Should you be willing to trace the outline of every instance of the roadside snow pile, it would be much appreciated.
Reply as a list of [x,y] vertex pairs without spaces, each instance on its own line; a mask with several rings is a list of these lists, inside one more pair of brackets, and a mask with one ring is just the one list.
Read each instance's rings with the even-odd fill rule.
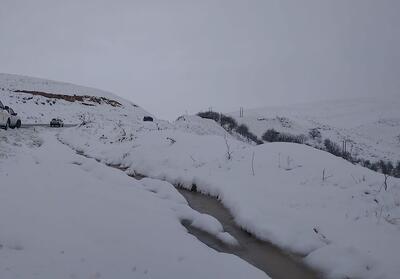
[[[308,137],[307,143],[320,148],[325,137],[340,145],[345,139],[347,142],[347,150],[352,156],[371,161],[388,160],[394,162],[399,161],[400,147],[400,98],[384,98],[368,99],[361,99],[323,102],[285,107],[272,107],[244,110],[243,118],[238,111],[230,114],[238,123],[247,125],[250,131],[254,133],[260,138],[269,129],[273,129],[279,132],[294,135],[304,135]],[[312,128],[320,131],[321,137],[313,137],[309,135]]]
[[54,130],[49,132],[41,129],[21,129],[12,131],[0,131],[0,182],[0,278],[156,278],[270,278],[262,272],[235,256],[214,251],[189,234],[181,224],[182,220],[189,220],[192,224],[215,235],[223,241],[234,244],[235,240],[229,235],[223,232],[221,224],[210,216],[196,212],[189,207],[184,199],[171,184],[153,179],[134,180],[122,172],[76,154],[71,149],[57,141]]
[[10,106],[20,115],[23,124],[48,124],[52,118],[60,118],[67,124],[79,124],[83,121],[91,120],[93,114],[97,117],[108,115],[113,119],[124,118],[128,118],[132,121],[142,122],[144,116],[150,116],[150,114],[138,106],[111,93],[96,89],[65,83],[34,78],[16,75],[0,74],[0,99],[4,105]]
[[304,145],[284,143],[275,143],[251,146],[230,137],[226,138],[221,135],[199,135],[199,126],[191,134],[187,129],[179,130],[175,127],[158,129],[138,129],[130,123],[120,123],[120,128],[133,135],[132,139],[111,144],[101,138],[114,135],[115,122],[98,120],[85,127],[76,127],[62,133],[59,138],[77,150],[108,164],[119,165],[129,168],[126,172],[137,173],[163,180],[189,189],[194,188],[203,193],[217,197],[230,210],[238,224],[251,233],[262,239],[270,241],[285,249],[304,255],[307,263],[323,271],[330,278],[389,278],[397,279],[400,272],[399,258],[400,248],[400,180],[389,177],[387,191],[382,187],[384,176],[351,163],[330,154]]

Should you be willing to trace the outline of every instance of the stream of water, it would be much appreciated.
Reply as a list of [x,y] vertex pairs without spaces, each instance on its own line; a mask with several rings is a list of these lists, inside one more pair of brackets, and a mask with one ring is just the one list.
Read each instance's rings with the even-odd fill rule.
[[267,274],[274,279],[313,279],[322,278],[319,274],[302,263],[300,257],[286,253],[272,244],[259,240],[250,234],[238,227],[234,221],[233,217],[227,209],[215,198],[191,191],[185,189],[177,188],[180,193],[185,197],[191,207],[197,211],[208,214],[216,218],[223,226],[225,231],[231,234],[239,243],[238,247],[232,246],[225,244],[213,236],[203,231],[193,227],[188,222],[182,222],[191,234],[195,235],[198,239],[210,247],[220,252],[228,253],[236,255],[256,267],[262,270]]
[[[210,215],[217,219],[223,226],[225,231],[229,233],[239,242],[239,246],[232,246],[224,243],[212,235],[190,225],[190,222],[183,221],[182,225],[186,227],[188,232],[196,236],[199,240],[217,251],[236,255],[247,262],[263,271],[273,279],[320,279],[323,277],[315,271],[308,267],[302,262],[300,257],[286,252],[272,244],[258,239],[242,229],[234,222],[234,218],[226,208],[215,198],[203,194],[178,187],[176,188],[185,198],[188,202],[190,207],[199,212]],[[131,175],[134,179],[140,180],[145,177],[139,174]],[[107,165],[124,171],[127,169],[117,165]],[[82,152],[76,152],[79,154],[85,156]]]

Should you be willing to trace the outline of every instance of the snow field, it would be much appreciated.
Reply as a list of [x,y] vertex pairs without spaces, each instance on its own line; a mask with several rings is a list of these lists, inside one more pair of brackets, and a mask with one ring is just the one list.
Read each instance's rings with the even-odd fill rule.
[[[58,138],[74,149],[104,163],[128,168],[126,173],[136,173],[151,177],[139,183],[118,171],[72,153],[55,139],[55,132],[30,134],[25,138],[15,131],[5,134],[0,130],[0,167],[2,194],[0,201],[0,231],[1,278],[32,277],[44,278],[43,274],[58,278],[81,275],[126,278],[134,272],[135,278],[165,278],[165,273],[174,278],[188,277],[235,278],[266,276],[235,257],[216,253],[190,236],[181,225],[181,220],[190,220],[191,224],[209,232],[228,243],[235,244],[234,239],[224,233],[219,223],[214,219],[191,210],[172,186],[177,185],[190,189],[195,185],[199,192],[217,197],[231,212],[237,224],[257,237],[304,256],[306,263],[324,272],[327,278],[397,279],[400,272],[400,180],[390,177],[388,191],[382,189],[383,176],[322,151],[299,144],[276,143],[251,146],[230,136],[215,122],[192,116],[185,116],[172,123],[156,119],[151,123],[142,121],[143,116],[152,114],[113,95],[82,90],[72,85],[65,87],[57,83],[21,77],[0,77],[1,101],[16,108],[26,121],[46,123],[53,117],[61,117],[65,123],[87,123],[81,126],[61,131]],[[309,128],[320,127],[323,136],[338,142],[346,138],[356,143],[353,151],[362,158],[374,160],[380,158],[396,160],[400,152],[397,140],[399,123],[398,100],[379,102],[357,101],[352,102],[294,108],[245,111],[245,117],[239,121],[248,125],[258,136],[272,126],[294,134],[309,132]],[[124,104],[119,108],[103,105],[88,106],[61,101],[51,105],[41,97],[26,100],[13,89],[53,90],[65,94],[76,92],[96,96],[108,96]],[[280,120],[275,116],[286,117],[290,126]],[[228,147],[232,156],[229,161],[227,154]],[[71,254],[66,250],[72,246]]]
[[[181,217],[190,220],[200,228],[204,228],[222,239],[224,235],[221,225],[214,219],[191,210],[184,200],[170,184],[149,179],[138,182],[120,171],[74,153],[70,148],[60,143],[56,138],[54,131],[23,129],[16,131],[0,131],[0,137],[6,137],[7,141],[0,141],[1,151],[10,154],[6,159],[0,159],[1,188],[0,203],[0,278],[247,278],[268,278],[265,274],[235,256],[215,252],[189,234],[181,224]],[[21,146],[14,146],[13,142],[19,137],[22,141]],[[35,142],[38,136],[41,140],[41,145],[32,145],[28,142]]]
[[396,278],[400,271],[397,258],[400,243],[399,224],[395,216],[400,216],[400,185],[398,179],[390,178],[390,186],[387,192],[382,189],[383,176],[322,151],[303,145],[284,143],[275,143],[256,146],[250,146],[229,137],[228,142],[232,151],[232,160],[227,160],[225,136],[189,133],[190,123],[186,130],[170,129],[147,131],[136,131],[135,127],[126,122],[124,129],[136,135],[133,140],[110,145],[100,139],[100,134],[109,134],[115,125],[111,122],[102,122],[101,124],[95,123],[84,128],[74,128],[67,133],[62,133],[61,138],[75,148],[106,163],[129,167],[128,172],[134,172],[180,185],[189,189],[195,184],[199,192],[217,197],[231,211],[237,224],[261,239],[273,242],[283,248],[305,256],[305,261],[312,266],[323,271],[328,278]]

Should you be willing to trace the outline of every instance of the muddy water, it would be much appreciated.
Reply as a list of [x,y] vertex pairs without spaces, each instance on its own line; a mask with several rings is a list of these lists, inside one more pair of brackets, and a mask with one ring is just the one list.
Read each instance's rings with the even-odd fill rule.
[[218,219],[223,226],[226,232],[230,233],[240,243],[239,247],[233,247],[225,244],[211,235],[200,230],[192,227],[186,222],[182,222],[191,234],[195,235],[198,239],[210,247],[220,252],[234,254],[256,267],[262,270],[274,279],[305,279],[322,278],[314,271],[304,265],[299,257],[285,253],[274,245],[261,241],[239,228],[235,223],[231,214],[217,199],[184,189],[178,188],[178,190],[186,199],[191,207],[199,212],[208,214]]

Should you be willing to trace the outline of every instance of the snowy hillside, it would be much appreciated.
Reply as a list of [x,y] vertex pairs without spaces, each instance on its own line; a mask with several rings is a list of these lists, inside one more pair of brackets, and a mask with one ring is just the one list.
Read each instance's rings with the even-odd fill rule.
[[[214,278],[269,278],[266,274],[237,257],[216,252],[188,233],[182,225],[183,220],[214,237],[227,245],[238,245],[236,241],[214,217],[193,210],[173,186],[169,183],[148,178],[139,182],[120,171],[80,155],[59,140],[59,133],[64,130],[40,127],[0,131],[0,262],[0,278]],[[111,146],[119,142],[133,142],[138,133],[147,133],[164,129],[178,129],[166,121],[143,122],[143,116],[151,115],[139,107],[113,94],[75,85],[11,75],[0,75],[0,100],[6,105],[12,106],[23,118],[24,123],[46,123],[53,117],[61,117],[67,123],[77,123],[82,125],[76,131],[86,130],[90,125],[99,125],[99,140]],[[206,121],[198,117],[182,117],[175,126],[201,134],[225,133],[223,129],[211,121]],[[63,95],[89,96],[84,101],[65,99]],[[32,91],[32,94],[15,91]],[[73,132],[66,128],[65,133]],[[221,269],[221,265],[230,267]]]
[[[71,128],[57,129],[46,128],[0,131],[0,182],[1,201],[0,236],[0,278],[41,276],[46,273],[51,278],[83,277],[108,278],[269,278],[265,274],[237,257],[224,253],[217,253],[192,236],[182,225],[183,221],[224,243],[242,249],[247,246],[225,231],[223,224],[211,216],[194,211],[176,190],[177,186],[215,197],[229,210],[237,226],[259,239],[272,243],[293,257],[299,257],[300,263],[313,268],[325,278],[397,279],[400,272],[400,179],[389,177],[386,182],[383,175],[311,147],[292,143],[271,143],[255,146],[234,138],[214,121],[194,116],[182,116],[172,123],[157,119],[153,122],[143,122],[143,116],[151,115],[139,107],[110,93],[73,85],[2,74],[0,81],[1,101],[12,106],[28,121],[42,123],[58,115],[68,123],[81,124]],[[259,136],[269,127],[295,134],[307,133],[309,129],[319,127],[323,136],[333,140],[351,136],[364,144],[354,147],[362,156],[398,156],[395,143],[389,144],[396,133],[398,115],[393,104],[372,106],[375,116],[366,118],[365,103],[354,113],[346,106],[336,115],[337,110],[321,107],[318,115],[308,108],[245,111],[245,117],[236,119],[247,123]],[[385,132],[384,144],[374,142],[378,136],[376,128]],[[28,229],[32,215],[39,226]],[[68,95],[75,98],[61,98],[46,94]],[[137,182],[128,176],[147,177]],[[40,95],[15,91],[46,92]],[[361,149],[374,143],[375,149]]]
[[[328,278],[396,278],[399,273],[397,256],[400,250],[400,221],[400,180],[391,177],[387,191],[382,187],[384,179],[382,175],[351,163],[325,152],[303,145],[287,143],[274,143],[261,145],[254,147],[231,138],[226,142],[222,136],[214,135],[202,135],[171,129],[147,131],[140,131],[128,123],[124,123],[118,128],[112,121],[88,124],[85,128],[72,128],[60,135],[63,142],[67,143],[80,152],[111,165],[122,165],[130,175],[136,173],[162,180],[191,189],[195,184],[198,191],[217,197],[230,210],[238,224],[261,239],[270,241],[287,250],[304,255],[307,263],[314,267],[323,271]],[[128,133],[136,136],[130,140],[118,141],[108,138],[101,138],[103,134],[111,136],[118,130],[123,128]],[[228,147],[232,156],[229,160]]]
[[151,115],[138,106],[111,93],[96,89],[71,84],[16,75],[4,74],[0,74],[0,100],[6,105],[10,106],[20,115],[23,124],[48,124],[52,118],[61,118],[66,124],[79,124],[83,118],[87,119],[94,115],[100,115],[104,116],[109,115],[114,119],[121,117],[127,117],[134,121],[141,121],[144,115]]
[[42,79],[25,76],[9,74],[0,73],[0,88],[7,89],[11,91],[18,90],[29,90],[33,91],[46,92],[58,94],[73,95],[87,95],[99,97],[104,97],[118,101],[122,102],[122,103],[126,102],[121,98],[114,94],[101,90],[67,83],[56,81]]
[[199,213],[191,209],[184,198],[170,184],[158,180],[146,179],[139,182],[119,171],[77,154],[56,139],[57,129],[38,128],[0,131],[0,279],[21,278],[61,279],[80,278],[161,278],[246,278],[269,279],[264,273],[238,258],[228,254],[219,253],[209,248],[187,232],[181,224],[182,219],[188,220],[224,241],[232,241],[232,237],[223,232],[222,225],[211,216]]
[[[229,209],[238,225],[261,239],[269,241],[284,249],[304,256],[304,262],[323,272],[325,278],[387,278],[396,279],[399,273],[397,256],[400,250],[400,221],[400,179],[390,178],[387,190],[383,187],[384,176],[380,174],[350,163],[325,152],[303,145],[287,143],[275,143],[253,146],[225,135],[208,133],[212,121],[204,120],[204,122],[188,121],[187,125],[180,123],[179,127],[151,130],[138,129],[130,123],[121,123],[117,125],[111,121],[92,122],[84,127],[73,128],[60,134],[60,140],[86,156],[93,157],[106,164],[121,166],[130,175],[139,174],[166,181],[216,197]],[[135,137],[123,140],[114,138],[121,129]]]
[[[279,132],[289,133],[295,135],[306,135],[310,144],[317,146],[321,145],[321,140],[328,138],[341,146],[343,140],[347,140],[347,149],[353,156],[373,161],[377,161],[381,159],[393,161],[400,160],[400,98],[394,98],[390,99],[364,99],[323,102],[285,107],[269,107],[257,109],[245,110],[242,118],[239,112],[230,113],[240,124],[246,124],[252,132],[261,138],[264,133],[269,129],[274,129]],[[312,140],[309,136],[309,130],[317,127],[321,134],[321,139]]]

